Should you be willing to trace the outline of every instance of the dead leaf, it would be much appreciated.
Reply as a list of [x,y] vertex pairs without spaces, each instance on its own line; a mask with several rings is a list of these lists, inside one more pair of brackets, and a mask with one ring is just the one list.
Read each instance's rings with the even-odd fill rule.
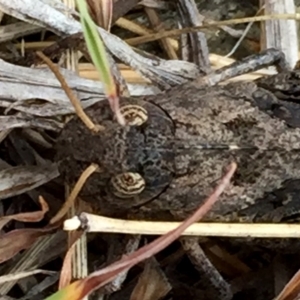
[[32,228],[20,229],[14,230],[0,236],[0,263],[4,262],[10,259],[16,255],[20,251],[28,248],[40,237],[48,234],[52,232],[56,227],[48,227],[46,228]]
[[38,222],[42,220],[45,214],[49,209],[47,202],[42,198],[44,197],[39,197],[39,201],[41,205],[41,210],[39,211],[22,213],[6,216],[0,218],[0,231],[9,221],[14,220],[22,222]]
[[96,24],[109,32],[111,27],[112,20],[113,4],[113,0],[87,0],[87,2],[91,16]]

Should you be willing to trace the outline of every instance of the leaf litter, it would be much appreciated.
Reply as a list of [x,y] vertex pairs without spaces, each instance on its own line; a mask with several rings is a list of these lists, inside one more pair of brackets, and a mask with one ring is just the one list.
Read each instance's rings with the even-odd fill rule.
[[0,217],[0,230],[9,222],[13,220],[23,222],[38,222],[42,220],[45,214],[49,209],[49,207],[46,201],[41,197],[39,199],[41,207],[41,210],[39,211],[23,213],[19,213],[14,215],[11,215]]
[[[2,120],[2,127],[9,135],[10,129],[17,128],[21,130],[27,128],[41,128],[58,132],[64,123],[64,119],[56,117],[73,114],[74,110],[68,99],[49,70],[43,68],[35,69],[20,67],[7,63],[1,60],[0,64],[3,71],[0,77],[0,107],[6,108],[8,113],[18,111],[24,113],[16,116],[7,115]],[[144,57],[135,52],[120,39],[99,28],[100,33],[104,39],[107,47],[113,55],[136,70],[140,71],[144,77],[152,79],[153,85],[148,86],[140,85],[128,85],[131,95],[153,94],[199,75],[199,70],[194,64],[181,61],[166,61],[162,59],[152,59]],[[60,1],[46,0],[36,2],[27,0],[22,3],[23,9],[18,1],[12,1],[0,0],[0,6],[3,11],[29,23],[49,29],[61,36],[80,31],[77,21],[64,13],[71,13]],[[97,82],[81,78],[63,69],[61,70],[72,89],[81,100],[83,108],[87,107],[96,102],[104,99],[104,92],[102,86]],[[30,242],[38,242],[39,236],[50,235],[52,229],[48,228],[37,229],[33,228],[10,230],[11,236],[18,239],[22,229]],[[36,178],[31,180],[28,185],[25,179],[24,192],[31,191],[39,187],[43,189],[43,185],[55,178],[40,180],[37,173],[33,172]],[[12,195],[2,199],[18,196],[23,193],[17,190],[22,190],[22,186],[4,190],[4,195]],[[24,240],[23,246],[19,245],[19,249],[24,249],[30,244]],[[15,220],[22,221],[22,213],[16,214]],[[44,209],[34,212],[41,217]],[[53,117],[50,123],[45,117]],[[4,73],[11,68],[13,73]],[[1,201],[2,205],[11,200]],[[17,117],[14,121],[10,121],[13,117]],[[24,170],[31,166],[26,165]],[[95,279],[92,275],[89,279]]]

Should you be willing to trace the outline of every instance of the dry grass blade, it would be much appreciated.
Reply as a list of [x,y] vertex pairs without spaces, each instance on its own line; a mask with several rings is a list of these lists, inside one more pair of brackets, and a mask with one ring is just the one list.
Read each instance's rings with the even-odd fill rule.
[[73,256],[76,249],[76,244],[84,234],[83,232],[75,232],[74,234],[73,232],[69,239],[70,246],[64,258],[63,264],[61,270],[60,278],[59,283],[59,290],[67,286],[71,282],[72,278],[72,256]]
[[[148,16],[148,18],[155,32],[159,32],[164,30],[164,25],[161,21],[155,9],[151,8],[145,8],[145,11]],[[164,38],[162,39],[161,39],[160,43],[162,47],[165,51],[169,58],[170,59],[178,59],[178,56],[175,49],[174,48],[171,43],[170,38]]]
[[[239,39],[229,53],[225,56],[226,58],[232,56],[240,45],[243,40],[244,40],[250,29],[253,26],[254,22],[252,21],[253,22],[249,22],[246,27],[242,34],[239,38]],[[257,10],[256,16],[260,14],[263,11],[264,7],[265,6],[261,6],[258,11]]]
[[[128,19],[124,18],[121,18],[116,21],[116,25],[126,30],[128,30],[138,35],[142,36],[154,33],[154,31],[146,27],[145,27],[138,23]],[[178,42],[176,39],[169,38],[168,40],[174,50],[177,51],[179,47]]]
[[[138,73],[132,70],[126,66],[120,63],[119,67],[121,71],[122,76],[125,77],[127,82],[136,83],[146,84],[150,84],[151,82],[142,78]],[[254,80],[262,76],[266,76],[275,74],[275,71],[266,69],[261,69],[261,70],[246,74],[230,79],[232,81],[250,80]],[[210,54],[209,58],[212,65],[214,69],[222,68],[231,64],[235,62],[235,60],[230,58],[223,57],[219,55],[214,54]],[[81,63],[79,66],[79,72],[81,76],[89,79],[98,80],[98,76],[97,72],[95,68],[92,64],[86,63]]]
[[130,45],[134,46],[145,43],[168,37],[177,36],[181,34],[201,31],[203,29],[219,27],[225,25],[230,25],[246,23],[253,22],[259,22],[263,21],[276,19],[289,20],[300,20],[300,14],[275,14],[273,15],[269,15],[252,17],[236,19],[227,20],[215,22],[211,22],[208,24],[199,26],[180,29],[176,29],[152,34],[146,36],[128,39],[127,41]]
[[0,284],[3,284],[8,282],[17,280],[31,276],[37,274],[45,274],[52,275],[57,273],[53,271],[42,270],[40,269],[35,269],[35,270],[9,274],[1,276],[0,277]]
[[50,224],[53,224],[57,222],[63,218],[70,208],[74,203],[75,200],[82,188],[89,176],[91,176],[98,168],[99,167],[95,164],[91,164],[82,174],[75,185],[75,186],[72,191],[67,200],[57,214],[50,220]]
[[110,31],[111,26],[112,22],[113,4],[113,0],[87,0],[89,11],[95,23],[108,31]]
[[54,228],[47,227],[49,228],[33,228],[19,229],[11,231],[1,236],[0,243],[0,263],[4,262],[10,259],[16,255],[16,254],[22,250],[29,248],[39,237],[44,236],[52,232]]
[[0,231],[9,221],[14,220],[22,222],[37,222],[41,221],[44,217],[45,214],[49,209],[47,202],[42,198],[44,197],[39,197],[39,201],[41,206],[41,210],[39,211],[22,213],[11,215],[0,217]]
[[99,125],[95,125],[91,120],[85,113],[81,106],[80,102],[72,91],[69,87],[67,83],[57,67],[52,63],[50,59],[45,56],[42,52],[38,51],[37,54],[48,66],[50,69],[54,74],[58,80],[60,82],[61,86],[67,95],[75,109],[76,113],[78,116],[87,127],[88,128],[93,131],[97,132],[104,129],[103,127]]
[[[15,260],[14,264],[12,264],[5,270],[5,274],[11,274],[18,273],[41,267],[43,265],[51,261],[62,254],[66,251],[65,247],[67,236],[64,231],[57,231],[56,233],[45,236],[42,237],[33,243],[30,248],[26,250]],[[0,295],[7,294],[18,281],[14,280],[0,285]]]

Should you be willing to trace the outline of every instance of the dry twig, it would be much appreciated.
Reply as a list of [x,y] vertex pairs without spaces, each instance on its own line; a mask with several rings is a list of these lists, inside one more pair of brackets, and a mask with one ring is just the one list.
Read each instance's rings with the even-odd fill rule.
[[[300,224],[261,224],[221,223],[198,223],[193,225],[184,232],[184,236],[208,236],[231,237],[245,237],[268,238],[300,238]],[[87,232],[104,232],[115,233],[132,234],[155,235],[161,235],[177,227],[181,223],[175,222],[159,222],[139,221],[135,221],[116,219],[85,213],[81,213],[80,217],[87,226]],[[64,230],[75,230],[81,226],[81,222],[77,217],[65,221],[64,226]]]

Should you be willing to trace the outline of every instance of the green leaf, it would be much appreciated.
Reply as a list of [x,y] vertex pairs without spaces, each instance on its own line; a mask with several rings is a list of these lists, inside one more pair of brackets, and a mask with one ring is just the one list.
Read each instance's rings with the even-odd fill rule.
[[104,45],[99,35],[96,25],[90,16],[88,10],[87,5],[85,0],[77,0],[77,4],[80,14],[81,22],[85,39],[89,53],[94,64],[100,76],[100,80],[101,80],[104,86],[104,90],[107,97],[109,101],[110,105],[116,116],[120,124],[124,125],[125,121],[123,117],[119,111],[119,99],[116,85],[114,79],[112,75],[110,66],[105,49]]

